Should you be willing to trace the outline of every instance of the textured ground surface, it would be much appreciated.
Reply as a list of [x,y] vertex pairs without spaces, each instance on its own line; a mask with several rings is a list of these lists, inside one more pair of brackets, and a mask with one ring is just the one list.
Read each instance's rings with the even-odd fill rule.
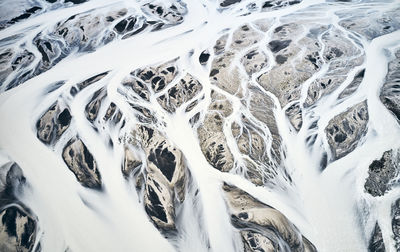
[[0,251],[68,252],[115,251],[211,251],[215,252],[320,251],[400,251],[400,5],[398,1],[275,0],[89,0],[3,0],[0,6]]

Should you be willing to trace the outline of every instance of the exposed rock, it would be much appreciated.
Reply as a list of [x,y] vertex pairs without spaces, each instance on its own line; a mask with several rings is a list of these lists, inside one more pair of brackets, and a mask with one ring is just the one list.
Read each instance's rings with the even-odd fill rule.
[[293,40],[287,39],[289,40],[273,40],[268,43],[268,45],[270,49],[273,53],[277,53],[282,50],[288,47],[292,41]]
[[280,41],[285,40],[293,40],[290,38],[295,38],[296,36],[301,35],[304,30],[304,27],[302,27],[302,24],[298,22],[297,23],[287,22],[289,23],[285,23],[275,28],[273,32],[273,38],[271,39]]
[[190,125],[194,126],[194,125],[198,123],[200,118],[200,112],[198,112],[192,117],[191,117],[189,121]]
[[197,103],[198,105],[199,100],[197,100],[199,99],[195,100],[188,105],[185,110],[186,113],[191,111],[195,106],[196,108]]
[[358,87],[361,83],[364,77],[365,71],[365,69],[364,69],[359,72],[358,72],[351,83],[340,93],[338,98],[341,99],[342,99],[352,94],[356,91]]
[[[341,30],[332,28],[325,32],[322,37],[322,41],[326,47],[323,52],[323,56],[324,60],[331,63],[329,67],[329,71],[336,73],[344,73],[349,71],[350,64],[351,62],[351,66],[359,65],[363,61],[360,61],[363,55],[358,47],[351,43],[351,41],[347,39],[342,37],[344,34]],[[349,62],[343,62],[343,58],[347,58]]]
[[24,177],[22,169],[20,168],[18,164],[10,162],[0,166],[0,210],[5,206],[18,202],[16,198],[15,192],[20,192],[25,184],[27,179]]
[[[121,37],[121,39],[125,39],[133,36],[143,31],[151,25],[145,20],[145,18],[135,13],[127,16],[128,10],[124,8],[120,10],[109,13],[106,20],[114,25],[113,30],[114,31],[110,31],[108,37],[106,37],[107,43],[112,40],[116,37]],[[114,20],[119,20],[115,23]]]
[[[86,13],[84,13],[72,16],[63,22],[61,22],[55,27],[52,36],[43,36],[44,39],[55,45],[57,44],[52,41],[54,36],[59,40],[63,41],[68,47],[74,47],[80,50],[92,50],[101,45],[103,41],[101,38],[103,35],[102,33],[106,28],[111,26],[110,17],[117,19],[126,14],[125,8],[118,11],[112,11],[104,15],[93,15]],[[69,51],[70,49],[59,47],[58,45],[53,47],[53,51],[57,51],[57,57],[59,54],[62,58],[61,51]]]
[[133,109],[135,110],[137,119],[140,121],[138,122],[147,123],[153,123],[157,121],[157,120],[154,116],[153,112],[149,109],[143,106],[141,106],[134,104],[130,104]]
[[285,1],[277,0],[268,0],[270,1],[265,1],[262,6],[262,9],[265,10],[274,10],[289,6],[301,3],[303,1],[301,0],[289,0]]
[[[120,21],[114,26],[113,30],[119,34],[124,34],[133,31],[135,27],[135,22],[136,24],[137,20],[134,16],[128,16]],[[124,12],[120,12],[121,14]],[[111,18],[113,17],[108,17]]]
[[333,160],[339,159],[345,156],[356,148],[359,143],[361,139],[366,133],[367,129],[367,125],[369,117],[368,114],[368,110],[366,101],[364,101],[358,104],[357,104],[350,108],[346,111],[336,116],[330,120],[328,125],[325,130],[327,137],[333,156]]
[[250,75],[254,73],[258,72],[267,65],[267,55],[263,52],[259,50],[251,50],[243,57],[241,61],[245,68],[246,72]]
[[[46,71],[58,63],[70,54],[77,52],[89,52],[101,47],[118,38],[125,39],[142,32],[147,28],[154,31],[182,23],[184,16],[187,12],[186,5],[182,2],[175,2],[171,4],[161,2],[157,3],[153,1],[152,3],[144,3],[141,7],[143,13],[140,14],[132,9],[120,8],[108,8],[102,9],[103,13],[92,10],[73,15],[57,23],[54,27],[50,27],[48,31],[42,31],[35,36],[32,42],[38,52],[40,59],[35,61],[35,55],[28,48],[27,44],[21,44],[20,40],[15,40],[17,51],[7,49],[0,53],[0,62],[2,58],[4,63],[0,70],[0,82],[9,89],[13,88],[29,79]],[[22,18],[23,19],[40,11],[41,7],[34,6],[25,13],[10,22],[13,23]],[[4,39],[4,41],[16,39],[14,38],[20,34],[14,34]],[[0,21],[0,29],[4,28],[4,22]],[[21,68],[27,69],[21,72]],[[63,3],[56,3],[59,5]]]
[[221,8],[222,7],[227,7],[234,4],[241,2],[241,0],[219,0]]
[[30,215],[25,205],[21,203],[17,197],[22,192],[23,188],[26,184],[26,178],[25,178],[22,170],[18,164],[11,161],[0,166],[0,251],[8,252],[19,251],[32,251],[35,242],[36,232],[36,219]]
[[[243,25],[233,32],[232,42],[229,46],[229,50],[223,50],[226,46],[226,37],[222,36],[216,43],[214,47],[215,53],[217,55],[212,62],[210,74],[210,82],[215,85],[231,94],[239,95],[239,89],[242,77],[239,72],[239,69],[235,66],[233,64],[236,52],[244,49],[259,42],[262,38],[262,34],[252,28],[248,25]],[[242,60],[246,70],[249,74],[258,70],[264,67],[266,56],[260,52],[250,51]]]
[[[272,92],[276,96],[277,96],[280,102],[282,107],[286,106],[290,102],[300,99],[300,92],[301,84],[311,77],[311,73],[303,72],[299,72],[293,69],[289,61],[284,63],[286,64],[279,65],[275,67],[270,71],[261,75],[258,79],[258,81],[262,87],[268,91]],[[297,65],[301,65],[301,63],[294,63]]]
[[116,105],[114,104],[116,103],[111,102],[103,118],[103,120],[108,121],[115,113],[117,109]]
[[123,116],[122,112],[119,110],[115,103],[111,102],[108,107],[105,114],[104,113],[103,120],[106,122],[110,122],[114,125],[118,124],[121,120]]
[[250,108],[249,106],[250,111],[254,117],[267,126],[270,132],[272,139],[272,146],[271,155],[276,162],[279,163],[281,159],[281,139],[274,114],[275,105],[272,99],[257,88],[251,88],[250,103]]
[[62,156],[64,161],[68,167],[74,174],[76,178],[83,186],[94,189],[100,189],[102,185],[101,184],[101,177],[97,167],[97,164],[92,155],[87,148],[83,142],[78,138],[73,138],[66,145],[63,150]]
[[94,83],[99,81],[105,77],[108,73],[109,72],[104,72],[91,77],[77,84],[77,87],[79,91],[80,91],[88,86],[93,84]]
[[199,63],[202,65],[208,64],[207,63],[209,59],[210,55],[208,51],[204,51],[200,54],[199,59]]
[[[11,62],[11,66],[13,70],[15,70],[19,68],[27,67],[35,58],[34,54],[26,50],[24,50],[15,55],[11,49],[7,49],[4,53],[2,53],[1,58],[4,63],[11,59],[13,59]],[[11,57],[14,56],[13,58]]]
[[149,165],[148,163],[149,169],[153,168],[152,166],[160,171],[167,180],[171,183],[174,176],[175,170],[178,174],[182,169],[183,164],[182,156],[181,152],[165,141],[158,142],[154,147],[150,149],[148,157]]
[[[39,13],[42,12],[42,8],[38,6],[24,5],[26,4],[20,3],[15,4],[17,5],[6,6],[4,5],[0,7],[5,8],[7,8],[7,10],[3,10],[1,14],[3,15],[0,19],[0,30],[10,26],[21,21],[27,20],[28,19],[33,16],[35,16]],[[25,7],[27,9],[22,9]],[[12,8],[13,9],[8,9],[8,8]],[[6,4],[9,5],[11,4]]]
[[110,13],[93,15],[89,13],[83,13],[72,16],[60,22],[47,33],[41,33],[37,34],[33,41],[33,42],[40,54],[41,58],[34,70],[26,77],[30,78],[43,72],[48,70],[74,51],[91,51],[109,42],[115,38],[115,33],[108,30],[112,24],[111,19],[116,19],[121,17],[121,13],[127,14],[122,10],[118,12],[112,11]]
[[267,144],[264,139],[265,137],[258,128],[249,121],[246,117],[242,116],[241,125],[235,122],[231,125],[232,133],[237,142],[238,148],[240,153],[244,154],[243,159],[246,164],[246,177],[253,183],[257,185],[263,185],[270,179],[274,177],[273,173],[274,173],[273,163],[272,163],[267,154],[268,154]]
[[298,131],[299,131],[302,126],[302,111],[299,103],[294,103],[294,104],[287,108],[285,112],[285,113],[288,117],[293,127]]
[[62,108],[58,102],[49,108],[41,117],[36,123],[37,135],[38,139],[44,143],[49,145],[55,143],[67,129],[69,127],[72,117],[68,108]]
[[263,34],[259,32],[254,29],[249,25],[243,25],[233,32],[232,39],[232,43],[229,48],[233,51],[238,51],[251,46],[257,43],[263,38]]
[[264,89],[273,93],[279,100],[282,107],[286,106],[289,102],[300,99],[300,92],[302,84],[320,69],[321,61],[319,54],[320,46],[315,40],[307,36],[302,38],[301,35],[305,28],[299,24],[292,23],[288,24],[285,24],[279,27],[275,28],[272,38],[268,45],[268,47],[275,56],[275,60],[277,63],[271,70],[259,76],[257,80]]
[[129,177],[132,172],[142,166],[142,162],[140,158],[135,151],[136,150],[132,150],[129,146],[125,146],[124,151],[124,162],[122,168],[122,172],[125,177]]
[[213,90],[211,92],[211,102],[208,108],[208,111],[214,111],[220,113],[223,117],[227,117],[232,114],[233,110],[232,109],[232,105],[230,101],[223,95]]
[[320,99],[325,95],[330,93],[334,90],[341,84],[345,81],[346,77],[347,76],[337,75],[333,75],[329,73],[326,74],[326,75],[312,82],[310,86],[309,85],[308,94],[306,100],[304,104],[305,107],[309,107],[313,105]]
[[388,72],[385,79],[385,82],[381,90],[380,99],[387,109],[391,111],[397,119],[400,124],[400,65],[400,49],[395,54],[395,58],[389,62],[388,67]]
[[185,4],[182,2],[175,2],[172,4],[166,3],[168,2],[156,1],[152,1],[154,2],[144,4],[142,8],[143,11],[147,13],[151,14],[158,18],[162,19],[164,23],[171,25],[175,25],[180,23],[183,21],[183,17],[186,13],[187,12]]
[[159,92],[164,89],[167,85],[171,83],[178,73],[178,72],[174,64],[175,61],[172,61],[156,66],[151,66],[141,69],[137,69],[130,74],[137,77],[151,87],[154,92]]
[[35,242],[36,232],[36,222],[24,211],[14,206],[12,206],[2,210],[0,213],[0,251],[8,252],[12,252],[16,251],[21,252],[27,252],[32,251]]
[[382,237],[382,233],[378,223],[376,223],[372,234],[369,242],[368,251],[371,252],[385,252],[385,245]]
[[[310,84],[308,92],[308,96],[304,105],[307,107],[312,105],[321,98],[330,93],[341,85],[345,80],[348,74],[353,68],[362,64],[365,56],[356,45],[346,38],[340,30],[323,27],[314,32],[323,32],[322,41],[325,47],[325,48],[321,56],[325,62],[329,63],[329,67],[327,73],[322,77],[318,78]],[[340,95],[341,99],[346,97],[355,91],[362,80],[363,76],[363,72],[361,70],[355,77],[353,81]],[[309,59],[314,64],[314,57],[310,56]]]
[[138,96],[147,101],[149,101],[150,97],[150,92],[147,86],[147,85],[131,76],[124,80],[122,84],[125,86],[128,86],[132,88],[132,89]]
[[85,113],[86,117],[89,121],[93,123],[96,118],[97,118],[99,110],[101,106],[101,104],[106,95],[103,89],[99,89],[101,90],[96,91],[93,95],[90,102],[86,105],[85,109]]
[[230,185],[224,184],[223,188],[228,208],[231,214],[231,221],[234,226],[241,231],[242,238],[244,241],[245,250],[250,251],[261,251],[256,248],[264,248],[268,251],[316,251],[315,247],[303,237],[299,231],[284,215],[277,210],[267,205],[262,203],[245,192],[238,188]]
[[274,177],[275,174],[272,168],[265,165],[266,166],[258,164],[260,163],[255,163],[255,161],[248,158],[249,157],[245,157],[242,159],[244,159],[246,166],[246,178],[248,179],[254,184],[258,186],[263,186],[267,182]]
[[187,102],[194,98],[202,89],[202,86],[199,81],[195,79],[192,75],[188,74],[183,78],[175,85],[169,89],[166,94],[158,97],[157,100],[164,109],[171,113],[175,112],[177,108],[179,108],[182,104]]
[[257,131],[257,129],[253,126],[245,122],[245,126],[241,129],[239,129],[237,124],[232,125],[233,136],[237,138],[238,146],[240,151],[246,155],[250,156],[253,160],[265,161],[265,156],[266,152],[266,148],[264,140],[261,135]]
[[239,88],[241,79],[240,78],[239,69],[235,66],[231,66],[232,63],[235,56],[234,52],[228,51],[224,53],[215,57],[212,63],[211,67],[211,71],[209,75],[211,83],[228,92],[231,94],[236,94]]
[[166,230],[176,229],[175,222],[175,209],[173,203],[173,199],[168,187],[164,184],[160,184],[157,182],[157,178],[153,178],[152,174],[148,174],[146,177],[145,192],[144,197],[145,207],[145,211],[156,226],[156,227],[161,229]]
[[247,252],[253,252],[260,251],[269,252],[273,252],[277,250],[271,240],[259,233],[248,231],[240,231],[244,245],[244,251]]
[[338,23],[349,31],[360,34],[366,38],[370,40],[375,38],[395,31],[400,28],[400,19],[398,13],[400,10],[399,8],[393,8],[392,10],[381,12],[373,12],[364,8],[360,8],[356,10],[352,9],[343,9],[337,13],[342,17],[342,20]]
[[[12,71],[11,67],[10,63],[14,55],[14,50],[10,48],[8,48],[3,50],[2,50],[0,54],[0,72],[1,80],[3,80],[7,77],[7,73],[11,72]],[[11,71],[8,71],[9,70]]]
[[[150,3],[146,3],[141,6],[141,9],[145,15],[143,16],[139,15],[135,13],[126,17],[115,24],[114,30],[118,35],[122,36],[122,39],[126,39],[139,33],[145,30],[155,31],[175,25],[182,23],[184,16],[187,12],[186,5],[182,2],[175,2],[171,4],[167,2],[153,1]],[[111,17],[111,21],[115,20]],[[126,13],[126,9],[125,11],[124,16]]]
[[224,34],[226,35],[221,36],[216,42],[214,46],[214,52],[217,56],[218,55],[225,51],[226,43],[227,45],[228,34]]
[[400,198],[396,200],[396,201],[392,206],[392,229],[394,237],[395,245],[396,250],[399,251],[400,249]]
[[391,187],[391,183],[396,177],[400,171],[400,154],[398,150],[391,150],[384,152],[380,160],[375,160],[370,164],[368,173],[369,175],[366,180],[364,187],[366,191],[370,194],[375,197],[379,196],[383,196]]
[[[17,86],[27,80],[33,71],[28,68],[34,61],[36,57],[33,53],[25,49],[24,50],[16,51],[14,49],[8,48],[0,53],[0,82],[1,82],[0,86],[7,85],[6,90],[10,89]],[[12,75],[13,72],[16,75]]]
[[211,110],[207,113],[203,122],[201,126],[197,130],[200,142],[200,147],[208,162],[215,168],[221,171],[226,172],[232,169],[234,160],[231,151],[229,150],[223,130],[224,117],[228,116],[232,111],[231,105],[228,100],[223,100],[222,96],[213,91],[212,94],[212,98],[213,102],[209,105]]
[[145,184],[144,199],[145,209],[147,213],[156,226],[162,230],[176,230],[175,219],[175,207],[183,202],[185,198],[185,193],[186,181],[188,174],[182,152],[175,147],[159,132],[152,128],[144,126],[138,126],[134,133],[134,137],[137,141],[135,144],[141,147],[147,156],[145,172]]

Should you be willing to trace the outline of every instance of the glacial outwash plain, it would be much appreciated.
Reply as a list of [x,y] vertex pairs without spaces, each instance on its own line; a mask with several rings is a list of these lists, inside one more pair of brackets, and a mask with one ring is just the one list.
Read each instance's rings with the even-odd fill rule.
[[0,252],[318,252],[400,252],[400,1],[394,0],[0,0]]

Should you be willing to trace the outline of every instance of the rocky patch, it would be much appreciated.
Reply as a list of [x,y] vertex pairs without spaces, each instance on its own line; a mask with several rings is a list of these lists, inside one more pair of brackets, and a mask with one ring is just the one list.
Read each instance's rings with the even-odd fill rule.
[[70,93],[73,97],[74,96],[79,92],[85,88],[99,81],[105,77],[108,73],[109,72],[105,72],[103,73],[102,73],[92,76],[89,78],[77,84],[70,89]]
[[0,213],[0,250],[6,252],[12,252],[16,251],[21,252],[27,252],[32,251],[35,242],[36,230],[36,222],[24,211],[14,206],[12,206],[2,210]]
[[299,24],[289,23],[275,28],[271,41],[267,45],[268,49],[273,53],[275,57],[276,65],[269,71],[261,75],[257,78],[257,82],[265,89],[273,93],[279,100],[282,107],[300,98],[300,92],[302,84],[321,68],[321,61],[319,53],[321,46],[311,38],[307,36],[301,37],[302,33],[307,27]]
[[[241,233],[245,251],[316,251],[316,249],[282,213],[271,207],[262,203],[245,192],[238,188],[224,183],[223,189],[228,207],[231,214],[231,220],[234,227],[238,229]],[[261,248],[266,250],[259,250]]]
[[24,205],[18,200],[17,196],[23,189],[26,184],[26,179],[23,174],[23,172],[19,165],[13,162],[8,162],[0,167],[0,251],[8,252],[19,251],[32,251],[36,237],[36,224],[37,220],[29,214]]
[[385,252],[385,245],[382,237],[382,233],[379,225],[376,223],[372,234],[369,242],[368,251],[371,252]]
[[129,177],[132,173],[136,173],[139,172],[138,169],[140,169],[143,163],[139,155],[138,154],[138,150],[135,149],[128,145],[126,145],[124,149],[124,160],[122,168],[122,172],[125,177]]
[[267,55],[263,52],[259,50],[250,50],[242,59],[241,61],[247,73],[247,74],[251,75],[258,72],[267,66],[268,60]]
[[238,92],[241,80],[238,68],[232,65],[235,55],[233,52],[228,51],[224,53],[215,57],[213,61],[211,66],[211,70],[209,75],[211,83],[228,92],[231,94],[235,94]]
[[213,101],[210,105],[210,110],[206,115],[200,127],[198,127],[197,132],[199,137],[201,149],[207,160],[214,168],[224,172],[230,171],[233,167],[234,160],[231,152],[227,144],[223,129],[224,117],[229,116],[232,112],[231,103],[222,96],[214,91],[212,91],[211,96]]
[[85,115],[88,120],[89,120],[92,124],[97,117],[102,103],[102,102],[106,95],[106,94],[102,88],[94,93],[90,101],[85,107]]
[[52,105],[39,119],[36,124],[37,136],[39,140],[48,145],[54,144],[68,128],[71,122],[72,117],[68,108],[60,105],[57,101],[57,103]]
[[[239,87],[243,78],[240,74],[238,67],[233,64],[235,58],[236,52],[256,44],[262,39],[262,34],[252,28],[248,25],[243,25],[233,32],[232,42],[227,49],[226,41],[227,37],[224,35],[217,41],[214,47],[215,54],[217,55],[212,62],[210,74],[209,75],[211,83],[228,92],[231,94],[239,95]],[[266,55],[256,50],[252,50],[247,53],[242,60],[242,62],[246,70],[249,74],[253,73],[265,66]]]
[[400,154],[398,150],[390,150],[385,152],[384,152],[382,156],[379,160],[375,160],[370,164],[368,173],[369,175],[366,180],[364,187],[367,193],[368,193],[375,197],[379,196],[383,196],[391,187],[391,182],[396,179],[400,171]]
[[26,178],[24,176],[22,170],[17,163],[10,162],[0,166],[0,209],[1,209],[11,204],[19,203],[15,193],[21,191],[26,182]]
[[135,76],[145,83],[156,93],[160,92],[162,90],[169,84],[173,81],[176,76],[177,76],[178,72],[174,64],[174,60],[157,66],[150,66],[142,69],[138,69],[132,72],[131,75]]
[[[176,230],[175,217],[176,219],[175,208],[183,202],[185,198],[186,185],[186,181],[188,174],[182,153],[175,147],[159,132],[152,128],[144,126],[138,126],[134,132],[134,137],[136,140],[135,145],[143,149],[146,157],[146,164],[145,169],[141,173],[144,178],[144,185],[141,181],[141,178],[137,179],[137,186],[144,186],[144,199],[145,209],[148,215],[153,222],[161,231]],[[129,153],[125,152],[125,161],[124,170],[132,170],[139,166],[141,162],[136,152],[129,151]]]
[[380,12],[372,12],[362,8],[355,10],[346,9],[341,10],[338,14],[344,18],[338,23],[348,30],[360,34],[369,40],[371,40],[375,38],[395,31],[400,28],[400,19],[397,14],[400,10],[399,8],[393,9],[388,11]]
[[202,86],[199,81],[195,79],[192,75],[188,74],[183,78],[175,85],[169,89],[168,89],[167,93],[158,97],[157,100],[162,107],[167,111],[171,113],[175,112],[177,108],[179,108],[182,104],[187,102],[194,98],[202,90]]
[[396,250],[400,250],[400,199],[397,199],[395,203],[392,206],[392,219],[391,223],[392,225],[393,237],[395,242],[395,246]]
[[258,120],[263,123],[267,126],[272,138],[271,151],[271,155],[276,162],[279,163],[281,159],[281,139],[274,114],[275,105],[272,99],[267,95],[257,88],[251,88],[250,101],[249,108],[252,115]]
[[[349,73],[353,68],[362,64],[365,56],[360,49],[349,40],[343,36],[342,32],[336,29],[329,29],[326,27],[322,27],[313,33],[320,32],[324,32],[322,39],[325,48],[320,56],[320,60],[322,60],[330,65],[327,72],[323,77],[318,78],[310,84],[308,91],[308,96],[304,105],[306,107],[312,106],[317,101],[326,95],[331,93],[345,81]],[[357,89],[363,78],[364,72],[361,70],[343,92],[339,95],[339,99],[342,99],[352,94]],[[309,60],[314,64],[315,60],[313,56],[309,56]],[[313,34],[314,37],[317,34]]]
[[355,76],[351,83],[340,93],[338,98],[341,99],[342,99],[349,96],[355,92],[361,83],[364,77],[365,71],[365,69],[363,69],[355,75]]
[[361,139],[366,133],[367,129],[368,118],[368,110],[366,101],[360,103],[355,105],[344,112],[334,117],[329,123],[325,130],[330,147],[333,155],[332,159],[334,160],[339,159],[345,156],[356,148],[359,143]]
[[143,81],[135,79],[132,75],[124,80],[122,84],[125,86],[130,87],[134,93],[144,100],[149,101],[150,99],[150,92],[148,87]]
[[74,174],[79,183],[83,186],[93,189],[101,189],[101,177],[96,162],[84,143],[78,138],[73,138],[68,142],[64,148],[62,153],[62,157],[67,166]]
[[[143,13],[139,14],[125,8],[110,10],[95,14],[88,12],[75,14],[66,19],[59,22],[49,29],[36,34],[32,42],[34,47],[34,52],[25,44],[18,45],[18,49],[5,48],[5,41],[15,39],[13,35],[1,41],[3,48],[0,52],[0,60],[2,63],[0,69],[0,81],[8,90],[15,87],[29,79],[46,71],[68,56],[77,52],[91,52],[117,39],[126,39],[144,31],[146,29],[150,29],[154,31],[162,29],[182,23],[184,16],[187,12],[186,5],[182,2],[167,4],[169,3],[153,3],[146,3],[141,6]],[[18,17],[5,23],[0,20],[0,29],[41,11],[41,7],[34,6]],[[35,55],[39,55],[40,59],[35,61]]]
[[380,99],[387,109],[392,112],[395,117],[400,124],[400,50],[396,50],[398,51],[394,54],[395,58],[389,62],[388,67],[388,72],[386,76],[384,85],[382,87],[380,95]]
[[118,124],[121,120],[123,116],[122,112],[119,110],[115,103],[111,102],[108,107],[103,117],[103,121],[108,122],[109,122],[113,125],[114,125]]
[[150,3],[148,3],[143,5],[142,10],[146,13],[150,14],[151,16],[149,17],[155,17],[162,20],[164,24],[172,25],[176,25],[177,24],[182,23],[184,17],[183,17],[186,13],[187,12],[185,4],[182,2],[175,2],[171,4],[170,4],[166,2],[159,1],[161,2],[154,1]]
[[270,1],[265,1],[262,6],[262,10],[274,10],[298,4],[302,2],[301,0],[287,0],[283,1],[279,0],[268,0]]
[[232,38],[232,42],[229,46],[232,51],[240,51],[256,44],[263,38],[263,34],[259,32],[253,28],[249,25],[248,26],[247,24],[240,27],[236,30],[233,33]]
[[295,128],[298,132],[302,126],[303,123],[302,118],[302,110],[299,103],[295,102],[297,103],[294,103],[286,109],[285,113],[288,118],[289,118],[290,122],[294,128],[294,130]]

